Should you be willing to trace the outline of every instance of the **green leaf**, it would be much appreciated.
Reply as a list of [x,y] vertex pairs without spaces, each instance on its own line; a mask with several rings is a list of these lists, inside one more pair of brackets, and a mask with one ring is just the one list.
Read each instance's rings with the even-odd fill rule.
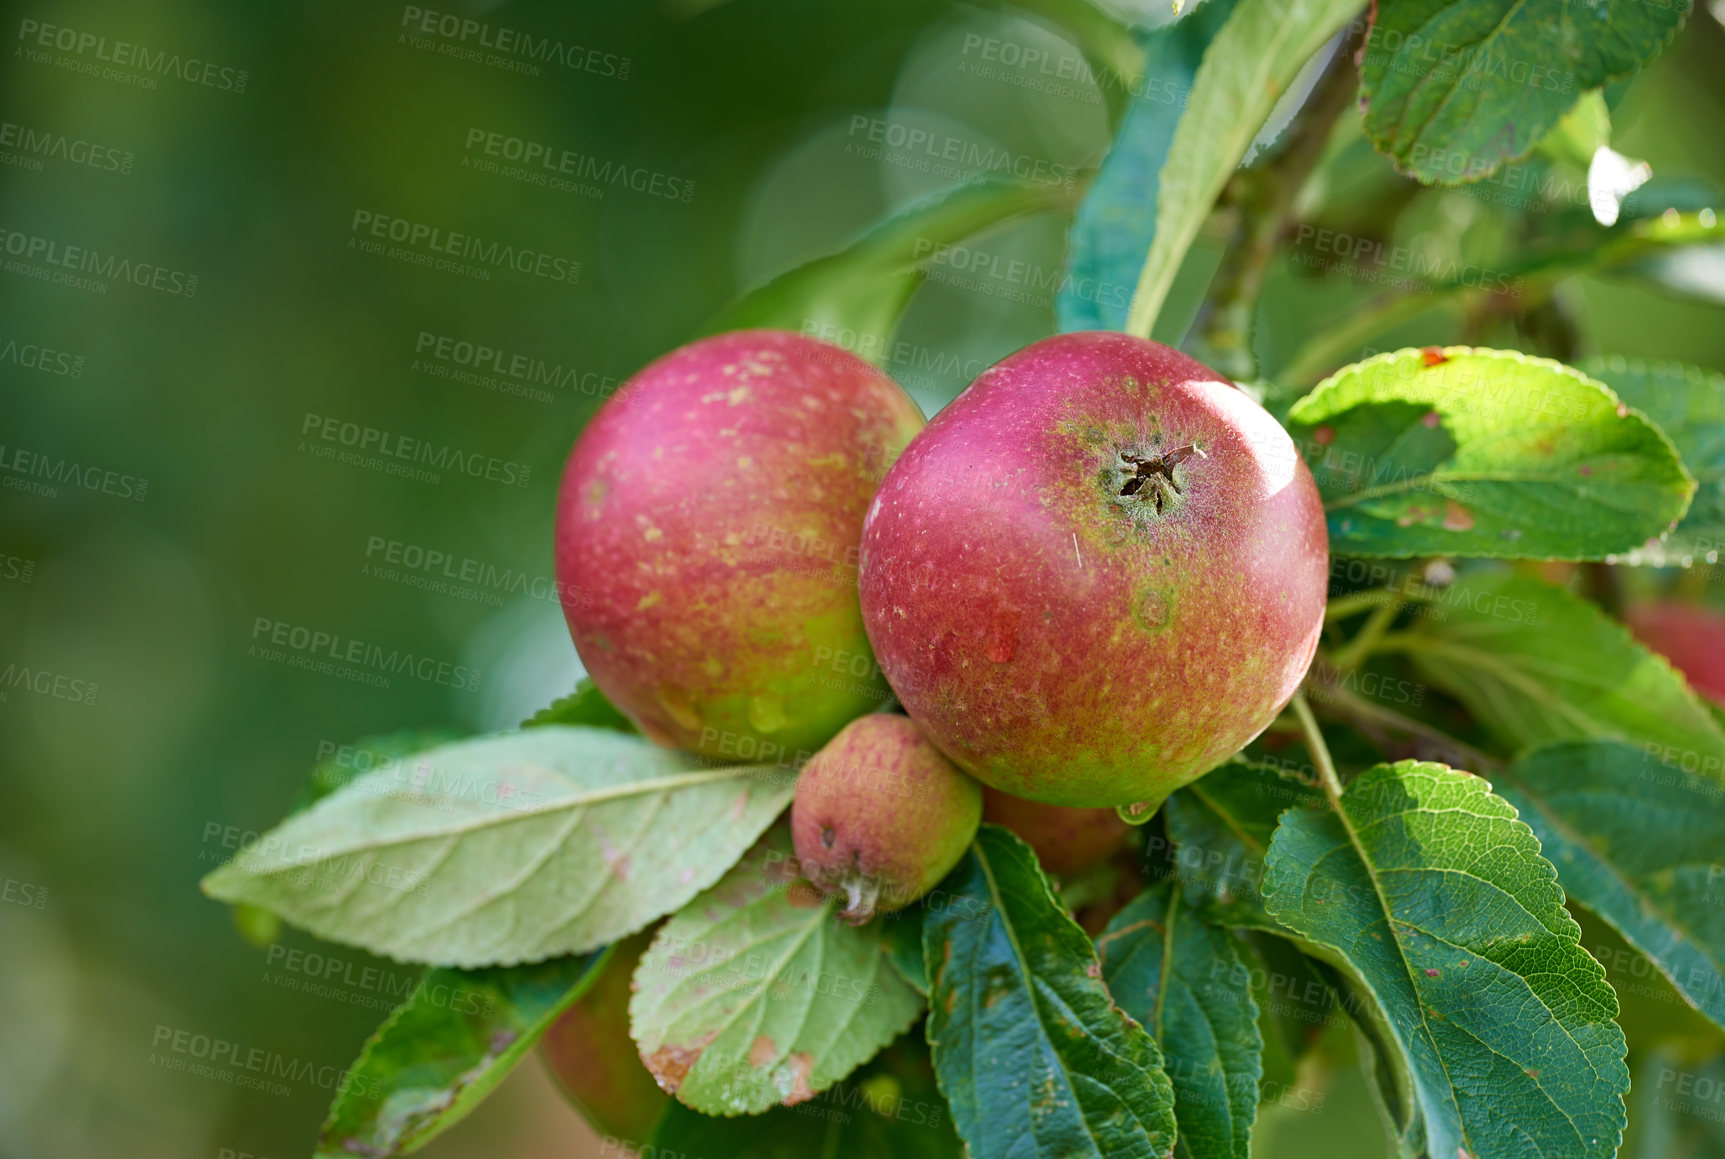
[[1272,842],[1265,885],[1268,912],[1304,938],[1311,951],[1348,973],[1372,996],[1420,1114],[1408,1149],[1478,1159],[1547,1155],[1578,1159],[1615,1156],[1625,1121],[1624,1096],[1629,1084],[1616,1000],[1600,966],[1579,945],[1579,928],[1565,909],[1555,873],[1526,824],[1481,778],[1430,763],[1408,761],[1373,767],[1347,788],[1338,810],[1305,809],[1285,814]]
[[928,977],[923,951],[923,938],[924,904],[918,904],[899,911],[883,915],[879,922],[882,948],[891,964],[910,985],[925,997],[928,992]]
[[1725,784],[1666,765],[1642,749],[1614,741],[1558,743],[1526,754],[1507,772],[1499,789],[1538,836],[1544,855],[1556,865],[1560,883],[1571,898],[1594,911],[1648,957],[1687,1000],[1715,1023],[1725,1028],[1725,875]]
[[1635,0],[1605,0],[1593,5],[1556,0],[1382,0],[1366,47],[1361,84],[1367,134],[1402,170],[1427,183],[1453,184],[1482,179],[1506,161],[1524,156],[1588,90],[1632,74],[1655,57],[1672,38],[1690,10],[1688,0],[1659,5]]
[[1067,274],[1055,302],[1059,330],[1122,329],[1131,305],[1131,297],[1154,235],[1158,176],[1169,149],[1205,49],[1232,9],[1234,0],[1211,0],[1186,19],[1139,35],[1144,54],[1141,88],[1132,101],[1108,154],[1076,214],[1068,238]]
[[1246,970],[1232,937],[1204,921],[1184,896],[1179,882],[1168,880],[1148,888],[1111,920],[1097,944],[1106,985],[1119,1007],[1141,1023],[1161,1047],[1174,1092],[1174,1109],[1178,1127],[1177,1155],[1198,1159],[1248,1159],[1251,1130],[1257,1111],[1263,1042],[1257,1026],[1258,1009],[1249,990],[1238,985]]
[[1608,385],[1623,402],[1648,416],[1669,438],[1699,485],[1687,513],[1671,536],[1630,552],[1630,561],[1658,566],[1687,565],[1696,558],[1712,563],[1725,546],[1725,374],[1678,363],[1650,363],[1614,356],[1588,359],[1579,368]]
[[593,983],[609,950],[583,956],[554,959],[531,965],[468,971],[434,967],[369,1040],[343,1080],[321,1130],[316,1159],[376,1159],[413,1152],[464,1117],[495,1088],[533,1046],[555,1018]]
[[930,968],[930,1013],[927,1030],[941,1089],[951,1105],[954,1123],[974,1159],[1041,1156],[1065,1159],[1164,1159],[1174,1145],[1173,1093],[1155,1039],[1113,1003],[1102,981],[1094,945],[1061,906],[1029,847],[1008,831],[985,823],[964,859],[943,882],[944,902],[924,917],[925,956]]
[[1184,258],[1216,200],[1278,101],[1313,55],[1359,11],[1357,0],[1239,0],[1206,51],[1159,176],[1154,237],[1138,282],[1126,328],[1129,333],[1148,335]]
[[644,1061],[665,1088],[695,1110],[721,1115],[754,1114],[780,1103],[793,1107],[835,1084],[909,1027],[924,1008],[921,996],[888,964],[875,929],[851,927],[836,920],[834,903],[800,878],[787,825],[774,827],[717,885],[680,911],[660,930],[638,968],[630,1008],[631,1031]]
[[775,328],[804,332],[841,341],[858,355],[878,364],[888,357],[892,333],[924,275],[921,268],[936,246],[958,242],[1024,214],[1069,207],[1078,200],[1079,184],[988,181],[966,185],[913,206],[872,229],[850,247],[787,271],[728,306],[701,328],[701,335],[746,328]]
[[1725,731],[1667,661],[1635,641],[1621,624],[1604,616],[1597,606],[1565,590],[1529,577],[1503,573],[1467,573],[1439,593],[1413,631],[1384,639],[1381,649],[1408,653],[1421,675],[1462,702],[1483,726],[1512,751],[1554,740],[1614,738],[1658,746],[1660,752],[1714,777],[1725,771]]
[[1261,1014],[1259,1024],[1264,1042],[1263,1065],[1265,1083],[1276,1083],[1279,1090],[1299,1083],[1298,1063],[1317,1045],[1330,1026],[1348,1022],[1346,999],[1336,988],[1336,983],[1346,984],[1336,970],[1301,953],[1289,936],[1279,936],[1256,930],[1242,930],[1240,952],[1248,972],[1245,980]]
[[553,702],[522,723],[522,729],[554,725],[582,725],[633,734],[638,732],[632,722],[606,698],[590,678],[582,676],[574,692]]
[[1261,886],[1265,858],[1278,817],[1288,808],[1322,803],[1323,793],[1290,772],[1236,758],[1173,794],[1164,806],[1169,839],[1175,844],[1174,861],[1185,896],[1208,917],[1219,925],[1281,931],[1281,927],[1262,909]]
[[1599,148],[1610,144],[1611,134],[1610,111],[1602,90],[1596,89],[1582,95],[1562,118],[1536,144],[1536,153],[1548,160],[1568,165],[1576,170],[1585,172]]
[[1682,515],[1695,487],[1664,433],[1638,413],[1626,409],[1606,387],[1560,363],[1511,352],[1455,347],[1402,350],[1377,356],[1338,371],[1292,407],[1289,423],[1325,499],[1332,548],[1337,554],[1405,558],[1430,554],[1596,560],[1663,535]]
[[900,1037],[851,1076],[795,1108],[776,1107],[759,1116],[714,1118],[674,1102],[654,1137],[650,1156],[726,1159],[963,1159],[963,1149],[952,1128],[950,1114],[937,1088],[927,1046],[917,1034]]
[[445,745],[365,775],[278,826],[204,879],[203,890],[212,897],[262,906],[321,937],[398,959],[469,967],[520,962],[596,949],[679,907],[720,876],[789,802],[792,784],[769,767],[702,768],[694,758],[602,729],[550,726]]
[[421,728],[403,730],[384,735],[365,738],[348,745],[335,746],[334,751],[326,752],[314,767],[289,808],[290,814],[302,811],[363,774],[395,764],[416,753],[461,739],[461,734],[449,729]]

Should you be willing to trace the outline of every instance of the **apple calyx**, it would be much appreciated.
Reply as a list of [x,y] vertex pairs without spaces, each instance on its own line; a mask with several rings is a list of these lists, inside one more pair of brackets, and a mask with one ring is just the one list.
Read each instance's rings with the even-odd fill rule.
[[1112,501],[1137,519],[1150,519],[1173,510],[1184,502],[1188,483],[1187,470],[1176,470],[1192,456],[1206,457],[1205,452],[1194,443],[1188,442],[1169,449],[1134,447],[1122,448],[1117,452],[1116,461],[1105,473],[1105,485]]

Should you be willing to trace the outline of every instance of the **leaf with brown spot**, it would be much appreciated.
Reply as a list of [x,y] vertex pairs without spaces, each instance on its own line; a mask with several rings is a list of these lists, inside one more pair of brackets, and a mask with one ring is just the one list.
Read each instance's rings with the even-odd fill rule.
[[602,971],[611,952],[607,950],[530,965],[466,970],[443,968],[428,969],[408,997],[367,1042],[338,1091],[322,1127],[315,1153],[317,1159],[350,1159],[354,1155],[391,1156],[413,1152],[462,1119],[508,1075],[565,1009],[585,993]]
[[1154,1039],[1115,1005],[1102,981],[1093,974],[1097,953],[1084,932],[1061,906],[1029,847],[1006,830],[984,824],[969,852],[941,885],[951,902],[924,915],[924,958],[932,968],[928,1034],[942,1091],[950,1102],[954,1124],[976,1159],[1004,1156],[1059,1156],[1065,1159],[1159,1159],[1174,1143],[1173,1093]]
[[715,1034],[710,1033],[687,1046],[672,1044],[663,1046],[643,1056],[643,1063],[666,1092],[676,1093],[689,1071],[696,1063]]
[[888,964],[875,929],[851,927],[835,920],[833,903],[822,898],[810,905],[799,881],[785,872],[795,861],[787,825],[775,826],[719,883],[664,924],[637,968],[630,1008],[631,1034],[654,1073],[675,1072],[677,1099],[694,1109],[717,1115],[757,1114],[777,1104],[805,1101],[832,1085],[909,1027],[923,1009],[922,997]]
[[[1428,555],[1557,559],[1601,559],[1657,539],[1684,514],[1696,486],[1666,436],[1641,413],[1628,409],[1601,383],[1557,362],[1505,351],[1452,347],[1402,350],[1377,356],[1338,371],[1290,408],[1289,425],[1325,500],[1332,551],[1342,555],[1404,558]],[[1327,445],[1317,434],[1327,427],[1333,432]]]
[[637,1148],[643,1157],[702,1159],[965,1159],[962,1145],[951,1128],[921,1034],[905,1034],[849,1077],[793,1106],[775,1106],[761,1114],[723,1118],[704,1115],[676,1102],[668,1107],[648,1145]]

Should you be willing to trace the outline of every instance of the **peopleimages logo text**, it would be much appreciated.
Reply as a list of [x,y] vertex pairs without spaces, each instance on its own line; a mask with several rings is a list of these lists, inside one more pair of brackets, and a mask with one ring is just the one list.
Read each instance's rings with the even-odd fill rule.
[[508,486],[526,487],[531,479],[531,465],[504,460],[475,452],[469,452],[334,417],[309,412],[303,417],[301,434],[326,443],[352,448],[357,452],[442,470],[452,470],[469,477],[478,478]]
[[8,121],[0,121],[0,147],[33,158],[62,161],[66,163],[124,175],[132,172],[135,157],[133,152],[48,130],[41,130]]
[[17,447],[0,444],[0,472],[10,486],[13,479],[32,484],[31,488],[19,488],[52,495],[60,485],[141,502],[147,497],[148,480],[137,476]]
[[438,38],[462,45],[475,45],[481,49],[538,64],[554,64],[570,70],[621,80],[629,76],[632,61],[630,57],[534,35],[510,27],[493,25],[455,14],[414,6],[404,6],[401,27],[409,34]]
[[53,50],[135,72],[161,77],[172,77],[189,83],[236,93],[244,93],[249,75],[246,71],[122,40],[114,40],[86,31],[25,18],[20,21],[18,40],[28,47]]
[[287,622],[261,616],[254,619],[252,640],[327,660],[396,675],[406,675],[422,681],[467,691],[478,691],[481,675],[478,669],[394,649]]
[[25,261],[78,272],[100,278],[122,280],[144,288],[189,298],[196,297],[199,276],[158,265],[91,249],[0,226],[0,253]]
[[582,262],[535,250],[482,239],[472,235],[385,214],[359,209],[354,212],[350,228],[352,234],[385,240],[433,254],[445,255],[485,267],[513,269],[524,274],[575,284],[579,281]]
[[692,199],[695,183],[689,179],[611,160],[603,161],[581,152],[547,143],[473,127],[467,131],[464,148],[467,153],[514,163],[526,170],[539,170],[548,175],[560,175],[686,203]]

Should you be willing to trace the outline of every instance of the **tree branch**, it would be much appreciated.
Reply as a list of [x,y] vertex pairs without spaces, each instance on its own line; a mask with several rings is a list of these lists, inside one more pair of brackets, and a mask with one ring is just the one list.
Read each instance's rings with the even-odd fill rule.
[[1256,372],[1251,343],[1256,306],[1271,259],[1289,227],[1295,203],[1321,157],[1336,122],[1353,102],[1358,84],[1353,41],[1343,44],[1327,65],[1287,133],[1280,149],[1263,165],[1237,170],[1219,200],[1218,212],[1227,224],[1230,240],[1197,322],[1204,360],[1237,381],[1254,377]]

